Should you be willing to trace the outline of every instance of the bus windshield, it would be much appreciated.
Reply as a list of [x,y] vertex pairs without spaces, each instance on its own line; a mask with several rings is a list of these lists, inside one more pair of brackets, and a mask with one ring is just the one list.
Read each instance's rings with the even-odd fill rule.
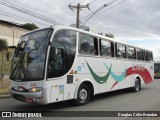
[[18,81],[22,81],[39,80],[43,80],[44,78],[45,64],[47,51],[48,47],[48,43],[52,33],[52,29],[46,29],[44,30],[33,32],[21,37],[21,39],[15,51],[14,56],[12,62],[11,68],[10,79]]

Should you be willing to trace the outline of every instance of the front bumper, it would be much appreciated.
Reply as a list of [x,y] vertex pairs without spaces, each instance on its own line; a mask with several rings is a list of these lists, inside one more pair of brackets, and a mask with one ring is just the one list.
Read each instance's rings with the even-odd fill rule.
[[46,104],[43,94],[43,91],[39,92],[32,93],[30,92],[20,92],[12,90],[10,90],[10,93],[11,97],[12,97],[17,100],[24,102],[30,103],[45,104]]

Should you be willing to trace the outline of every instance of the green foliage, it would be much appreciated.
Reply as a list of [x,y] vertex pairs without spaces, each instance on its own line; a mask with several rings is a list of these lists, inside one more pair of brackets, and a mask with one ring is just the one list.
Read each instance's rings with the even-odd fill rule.
[[102,31],[101,33],[97,33],[100,35],[103,35]]
[[37,26],[33,23],[27,23],[23,25],[22,26],[22,27],[30,30],[38,29],[40,27]]
[[8,46],[8,43],[6,39],[1,39],[0,37],[0,51],[1,51],[5,50]]
[[105,36],[107,37],[114,38],[114,35],[109,33],[110,34],[106,33]]

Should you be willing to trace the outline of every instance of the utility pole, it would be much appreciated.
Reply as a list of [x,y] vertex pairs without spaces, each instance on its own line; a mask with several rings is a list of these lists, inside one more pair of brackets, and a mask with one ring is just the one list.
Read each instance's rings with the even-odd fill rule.
[[72,11],[74,7],[75,8],[77,9],[77,16],[76,23],[76,27],[79,28],[80,24],[80,9],[83,8],[88,8],[89,10],[89,4],[87,5],[80,5],[80,3],[76,4],[78,5],[70,5],[68,6]]

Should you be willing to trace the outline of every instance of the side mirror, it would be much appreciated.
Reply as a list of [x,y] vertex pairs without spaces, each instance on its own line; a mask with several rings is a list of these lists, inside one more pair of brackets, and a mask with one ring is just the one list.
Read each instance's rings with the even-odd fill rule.
[[9,54],[10,54],[9,50],[12,49],[15,51],[16,47],[17,46],[9,46],[6,51],[6,59],[8,62],[10,58]]

